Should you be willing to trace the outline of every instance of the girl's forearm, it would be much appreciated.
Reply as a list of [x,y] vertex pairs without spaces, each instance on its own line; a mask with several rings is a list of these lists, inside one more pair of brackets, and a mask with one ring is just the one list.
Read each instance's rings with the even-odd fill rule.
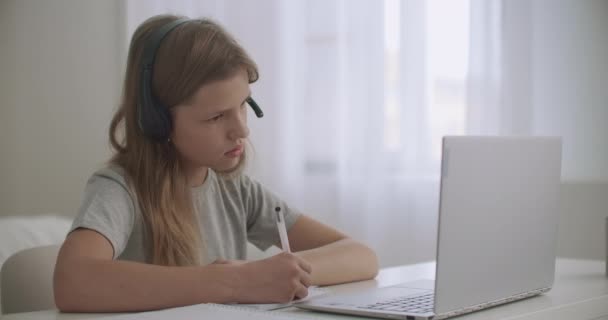
[[85,258],[57,265],[54,278],[55,284],[55,300],[58,308],[64,312],[121,312],[151,310],[195,304],[205,302],[214,302],[218,303],[231,302],[234,288],[231,282],[233,269],[227,266],[211,265],[204,267],[167,267],[131,262]]
[[378,263],[377,258],[373,250],[362,244],[351,239],[347,238],[321,247],[294,253],[309,262],[312,266],[312,281],[314,285],[329,285],[362,280],[372,279],[378,274]]

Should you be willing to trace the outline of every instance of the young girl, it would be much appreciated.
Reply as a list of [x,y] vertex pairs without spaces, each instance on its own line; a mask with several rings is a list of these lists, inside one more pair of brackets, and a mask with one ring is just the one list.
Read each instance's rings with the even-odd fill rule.
[[[253,106],[258,116],[263,115],[252,99],[249,84],[258,79],[257,66],[230,35],[214,22],[207,20],[190,20],[174,16],[157,16],[146,21],[134,32],[129,52],[122,102],[110,125],[110,141],[116,152],[107,167],[95,173],[88,181],[80,210],[58,256],[54,278],[55,302],[62,312],[111,312],[148,310],[202,303],[263,303],[284,302],[305,297],[310,285],[326,285],[373,278],[378,272],[377,260],[373,251],[336,230],[298,212],[290,207],[259,183],[242,173],[247,153],[247,103]],[[275,206],[284,213],[292,253],[286,252],[259,261],[245,261],[247,240],[264,250],[273,245],[281,246],[276,224]]]

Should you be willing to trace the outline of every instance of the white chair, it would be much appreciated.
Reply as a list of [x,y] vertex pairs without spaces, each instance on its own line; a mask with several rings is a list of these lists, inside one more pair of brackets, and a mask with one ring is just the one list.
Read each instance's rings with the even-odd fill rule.
[[[58,245],[63,242],[72,222],[72,218],[60,215],[50,213],[31,215],[3,215],[0,212],[0,268],[11,257],[23,250],[45,246]],[[16,295],[21,294],[19,290],[19,286],[11,285],[20,281],[12,276],[0,274],[0,313],[16,312],[14,310],[25,311],[35,311],[29,309],[13,308],[14,303],[17,299]],[[23,254],[26,258],[15,257],[16,261],[12,261],[10,265],[19,264],[23,264],[20,259],[32,259],[32,261],[37,263],[42,258],[49,255],[49,250],[39,249],[32,252],[27,251]],[[48,275],[52,274],[54,265],[54,258],[48,258],[53,261],[50,265],[49,269],[43,269],[43,273]],[[31,291],[37,291],[39,286],[31,287],[25,287],[33,281],[28,280],[21,288],[35,288]],[[49,284],[50,289],[50,277],[46,278],[44,285]],[[5,301],[11,305],[3,308],[1,304]],[[2,278],[5,278],[9,284],[3,285]],[[5,288],[10,291],[3,294],[1,289]],[[31,277],[35,279],[40,277],[32,274]],[[33,268],[37,265],[33,265],[26,268]],[[46,301],[52,301],[52,298],[47,298]],[[31,272],[27,271],[22,273],[26,274]],[[41,250],[46,253],[38,253]],[[33,258],[27,258],[34,254]],[[39,301],[35,298],[33,302]],[[35,306],[38,304],[34,303],[31,305]],[[29,294],[38,294],[34,292]],[[48,290],[44,292],[52,292]],[[54,308],[54,304],[50,307]]]
[[0,279],[2,295],[1,298],[2,314],[37,311],[56,308],[54,300],[53,287],[53,273],[60,245],[51,245],[22,250],[9,257],[2,266],[0,273]]

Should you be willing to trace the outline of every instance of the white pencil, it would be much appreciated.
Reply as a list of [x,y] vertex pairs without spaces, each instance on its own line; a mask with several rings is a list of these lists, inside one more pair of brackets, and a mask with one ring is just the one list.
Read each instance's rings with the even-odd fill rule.
[[282,250],[285,252],[291,252],[285,224],[283,212],[282,212],[280,207],[275,207],[275,210],[277,219],[276,224],[277,222],[277,227],[279,234],[280,237]]

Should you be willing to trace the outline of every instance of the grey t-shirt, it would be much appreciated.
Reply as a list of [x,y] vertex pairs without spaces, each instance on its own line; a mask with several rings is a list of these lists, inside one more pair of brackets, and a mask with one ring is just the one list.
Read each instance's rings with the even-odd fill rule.
[[[192,197],[197,210],[200,230],[206,251],[201,254],[204,264],[210,263],[219,258],[226,259],[246,259],[248,241],[263,250],[280,241],[276,225],[274,208],[279,205],[285,216],[286,227],[289,229],[296,221],[299,214],[258,182],[243,174],[230,179],[219,176],[210,168],[205,182],[200,186],[192,188]],[[118,167],[108,167],[94,173],[87,183],[82,204],[69,232],[79,228],[85,228],[95,230],[107,238],[113,246],[115,259],[143,262],[149,262],[146,256],[148,245],[144,240],[145,229],[139,207],[125,181],[122,169]]]

